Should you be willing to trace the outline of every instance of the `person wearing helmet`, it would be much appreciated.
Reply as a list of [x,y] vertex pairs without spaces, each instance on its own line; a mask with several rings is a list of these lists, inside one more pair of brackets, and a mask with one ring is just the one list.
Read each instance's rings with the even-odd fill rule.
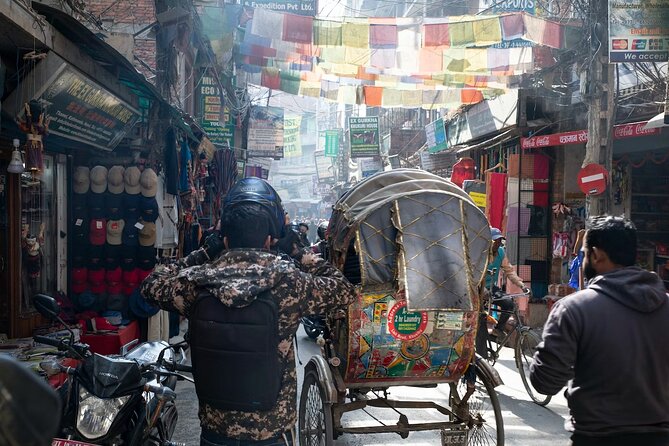
[[[497,285],[499,281],[499,275],[500,269],[504,271],[506,277],[515,285],[522,289],[524,293],[529,293],[529,289],[525,285],[522,280],[516,273],[514,268],[509,262],[502,244],[505,238],[499,229],[492,227],[491,232],[492,244],[489,256],[489,262],[488,269],[494,273],[486,275],[485,284],[485,288],[490,291],[493,295],[501,291]],[[499,337],[503,334],[505,325],[510,316],[509,312],[513,310],[514,306],[512,298],[496,299],[495,304],[499,306],[504,311],[500,313],[499,319],[493,331],[493,335]]]
[[328,259],[327,244],[326,234],[328,226],[328,221],[324,221],[319,224],[317,228],[317,233],[318,239],[317,243],[312,246],[313,250],[317,253],[321,255],[324,259]]
[[311,245],[311,244],[308,238],[309,225],[305,222],[300,222],[298,225],[298,230],[302,246],[306,247]]
[[[141,293],[148,301],[168,310],[174,310],[189,317],[189,337],[202,431],[200,444],[204,446],[235,445],[257,445],[274,446],[295,444],[297,381],[293,341],[302,315],[325,314],[354,301],[356,290],[337,269],[307,249],[301,249],[295,241],[286,237],[286,216],[279,197],[266,181],[255,178],[244,178],[235,185],[224,200],[220,233],[210,235],[203,248],[175,264],[159,267],[141,284]],[[292,258],[274,250],[279,238]]]

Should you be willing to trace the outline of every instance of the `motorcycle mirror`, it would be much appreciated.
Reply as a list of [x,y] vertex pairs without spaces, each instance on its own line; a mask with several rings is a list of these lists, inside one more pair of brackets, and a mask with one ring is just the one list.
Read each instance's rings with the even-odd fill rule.
[[43,294],[38,294],[33,297],[33,302],[36,309],[41,315],[51,320],[57,319],[60,312],[60,308],[58,304],[54,298],[50,296]]
[[58,321],[67,329],[70,335],[70,346],[74,343],[75,336],[73,331],[71,329],[60,317],[61,308],[57,302],[53,297],[43,294],[38,294],[33,297],[33,303],[38,312],[43,316],[52,321]]
[[63,367],[56,361],[50,360],[48,361],[43,361],[39,363],[41,369],[46,372],[47,376],[52,376],[60,373],[63,371]]
[[10,357],[0,356],[0,444],[10,446],[20,446],[27,445],[46,446],[51,445],[52,439],[56,434],[60,423],[61,403],[58,394],[42,379],[36,374]]

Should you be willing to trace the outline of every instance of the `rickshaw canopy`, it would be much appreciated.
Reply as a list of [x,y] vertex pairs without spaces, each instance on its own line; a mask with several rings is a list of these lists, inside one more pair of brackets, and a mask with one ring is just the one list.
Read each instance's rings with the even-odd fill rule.
[[335,205],[329,228],[332,261],[343,268],[352,243],[359,258],[361,285],[365,288],[395,284],[405,292],[408,310],[416,311],[437,310],[474,311],[472,297],[483,277],[487,263],[491,239],[489,225],[484,214],[464,191],[449,181],[427,172],[413,169],[399,169],[377,174],[356,185],[340,198]]

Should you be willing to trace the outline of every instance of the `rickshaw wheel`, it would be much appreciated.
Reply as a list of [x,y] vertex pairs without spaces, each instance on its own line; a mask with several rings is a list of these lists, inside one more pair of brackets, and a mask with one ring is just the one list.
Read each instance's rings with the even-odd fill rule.
[[299,442],[300,446],[331,446],[333,443],[333,426],[332,409],[331,404],[325,403],[324,399],[325,393],[320,383],[316,372],[311,371],[306,374],[304,379],[300,397],[299,410]]
[[[469,428],[467,446],[504,446],[504,427],[501,409],[497,394],[492,383],[484,376],[480,370],[476,369],[475,392],[470,396],[467,405],[468,419],[461,419]],[[467,384],[465,379],[461,379],[456,383],[450,383],[450,395],[449,402],[454,413],[461,413],[454,406],[456,400],[462,399],[467,390]]]

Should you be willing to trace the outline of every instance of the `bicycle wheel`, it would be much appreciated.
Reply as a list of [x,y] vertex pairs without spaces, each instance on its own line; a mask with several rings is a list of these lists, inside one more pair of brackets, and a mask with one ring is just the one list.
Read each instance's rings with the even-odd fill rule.
[[516,364],[524,386],[530,397],[536,404],[543,406],[548,404],[552,397],[551,395],[544,395],[538,392],[532,385],[530,379],[530,365],[537,346],[541,340],[536,332],[529,330],[524,330],[518,334],[515,347],[515,356]]
[[299,444],[302,446],[331,446],[333,443],[333,426],[332,409],[330,404],[326,404],[324,400],[324,391],[322,386],[318,380],[318,376],[315,371],[310,371],[305,375],[301,392],[299,406]]
[[[470,396],[466,404],[462,405],[458,403],[467,392],[470,370],[456,383],[451,383],[449,400],[451,408],[458,418],[469,427],[467,445],[476,446],[504,446],[504,427],[500,404],[495,390],[491,382],[476,367],[475,372],[474,391]],[[470,369],[477,366],[470,364]]]

